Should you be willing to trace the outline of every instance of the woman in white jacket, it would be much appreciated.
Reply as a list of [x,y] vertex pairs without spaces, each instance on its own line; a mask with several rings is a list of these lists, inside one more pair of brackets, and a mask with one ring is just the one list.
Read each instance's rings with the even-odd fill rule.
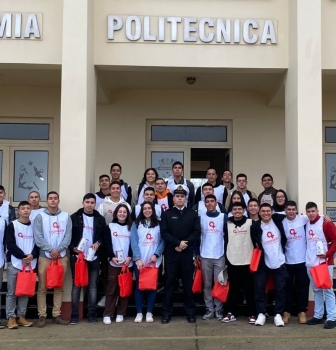
[[[135,297],[137,312],[134,322],[138,323],[142,322],[143,316],[142,312],[143,302],[143,292],[139,290],[139,278],[140,270],[150,263],[154,264],[157,269],[162,261],[162,255],[165,245],[164,241],[161,239],[159,222],[155,213],[155,209],[153,203],[149,202],[144,202],[141,206],[141,211],[138,217],[132,226],[131,233],[131,243],[133,255],[133,259],[135,262],[135,272],[136,282]],[[153,322],[153,311],[156,295],[156,290],[147,291],[147,307],[146,322]]]

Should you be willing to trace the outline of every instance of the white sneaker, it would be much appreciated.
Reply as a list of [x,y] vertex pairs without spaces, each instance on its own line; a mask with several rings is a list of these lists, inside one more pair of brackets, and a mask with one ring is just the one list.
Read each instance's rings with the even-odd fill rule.
[[105,316],[103,319],[103,323],[107,325],[111,324],[111,317]]
[[137,313],[136,318],[134,320],[135,323],[141,323],[143,319],[143,314],[141,313]]
[[146,321],[147,323],[151,323],[154,322],[153,316],[152,313],[147,312],[146,317]]
[[259,314],[256,321],[255,320],[255,325],[258,326],[263,326],[265,324],[266,320],[266,316],[264,314],[260,313]]
[[103,296],[99,302],[97,304],[98,307],[105,307],[106,297],[107,296]]
[[116,322],[119,323],[123,322],[124,320],[124,316],[122,315],[117,315],[116,318]]
[[285,325],[281,315],[280,314],[276,314],[276,316],[274,318],[274,322],[275,326],[280,327],[284,327]]

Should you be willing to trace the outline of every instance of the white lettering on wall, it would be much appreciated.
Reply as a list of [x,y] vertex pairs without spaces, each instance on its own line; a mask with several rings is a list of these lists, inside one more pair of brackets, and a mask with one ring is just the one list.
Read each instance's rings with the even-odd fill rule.
[[[234,45],[241,44],[261,44],[272,45],[277,44],[276,31],[277,21],[270,19],[236,19],[210,18],[206,17],[202,18],[169,16],[168,17],[113,15],[108,15],[107,37],[109,42],[148,42],[171,43],[190,43],[199,44],[203,43],[214,44],[230,44]],[[5,24],[2,24],[1,30],[4,31]]]
[[0,39],[41,39],[42,14],[32,13],[0,13]]

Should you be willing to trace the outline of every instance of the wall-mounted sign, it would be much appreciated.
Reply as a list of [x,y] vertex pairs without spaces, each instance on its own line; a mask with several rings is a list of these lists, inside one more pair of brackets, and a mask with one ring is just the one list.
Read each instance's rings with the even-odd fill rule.
[[42,39],[42,13],[20,13],[0,12],[0,39]]
[[277,25],[277,21],[272,19],[232,19],[214,18],[178,17],[174,16],[168,17],[137,16],[133,15],[129,16],[123,15],[107,15],[108,28],[107,32],[108,42],[146,42],[169,43],[190,43],[199,44],[203,43],[214,44],[267,44],[272,45],[277,44],[276,29]]

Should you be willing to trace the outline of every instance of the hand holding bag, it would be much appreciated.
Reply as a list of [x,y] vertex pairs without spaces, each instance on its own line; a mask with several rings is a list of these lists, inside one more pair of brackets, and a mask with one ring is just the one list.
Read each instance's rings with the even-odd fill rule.
[[84,259],[84,253],[79,253],[78,256],[77,260],[75,264],[75,274],[74,283],[76,287],[84,287],[88,285],[89,284],[88,275],[88,267],[87,263]]
[[63,265],[60,264],[59,258],[55,258],[57,259],[51,259],[50,265],[47,267],[46,274],[46,288],[49,289],[61,288],[63,287],[64,277],[64,269]]
[[123,265],[120,273],[118,276],[118,280],[120,291],[120,297],[128,297],[131,295],[132,291],[132,274],[129,270],[129,269],[127,265]]
[[143,291],[146,290],[155,290],[157,289],[158,275],[159,270],[155,265],[151,267],[151,263],[149,263],[144,267],[140,269],[139,270],[139,282],[138,286],[139,290]]
[[312,276],[316,288],[323,289],[328,289],[332,288],[332,281],[329,273],[328,266],[326,262],[325,262],[318,265],[311,268],[310,267],[310,272]]
[[194,279],[192,288],[192,292],[195,293],[202,293],[202,283],[203,285],[202,277],[201,266],[201,262],[199,261],[198,260],[195,266]]
[[253,252],[250,265],[250,272],[256,272],[258,268],[261,256],[261,250],[259,248],[255,248],[253,251]]
[[[17,275],[17,279],[16,283],[15,294],[17,297],[24,296],[30,297],[34,296],[35,292],[36,280],[36,273],[34,273],[32,268],[30,264],[28,265],[23,265],[22,269]],[[29,267],[30,271],[26,272],[26,267]]]
[[228,280],[227,284],[223,285],[217,280],[216,280],[215,284],[211,293],[211,296],[217,299],[222,302],[226,302],[226,301],[228,297],[229,289],[230,282]]

